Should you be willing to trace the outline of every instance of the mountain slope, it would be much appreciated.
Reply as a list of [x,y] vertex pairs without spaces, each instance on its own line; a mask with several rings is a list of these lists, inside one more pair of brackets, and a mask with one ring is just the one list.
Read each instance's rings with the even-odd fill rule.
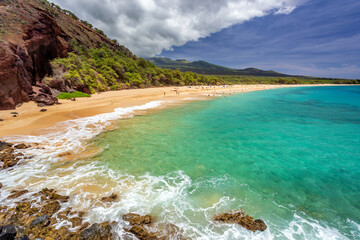
[[120,45],[114,40],[108,39],[101,30],[94,28],[88,23],[77,18],[73,13],[45,0],[0,0],[0,110],[14,108],[19,104],[32,100],[41,105],[51,105],[57,103],[57,95],[61,92],[68,92],[79,91],[88,93],[129,88],[140,88],[154,86],[196,84],[222,84],[223,80],[213,77],[208,77],[193,73],[185,73],[157,68],[151,63],[134,55],[126,48]]
[[[104,42],[114,49],[124,52],[127,56],[132,57],[131,52],[122,46],[119,46],[109,39],[82,23],[75,19],[73,14],[58,7],[52,6],[46,1],[34,0],[4,0],[0,2],[0,109],[9,109],[14,108],[17,104],[28,101],[36,96],[36,92],[33,86],[40,87],[41,81],[44,77],[52,74],[52,69],[49,60],[59,57],[65,57],[71,49],[70,41],[74,39],[83,45],[89,47],[100,47]],[[57,100],[44,93],[44,97],[50,102],[54,102]]]
[[173,69],[174,70],[178,69],[181,71],[191,71],[202,74],[213,75],[237,75],[256,76],[260,76],[283,77],[288,77],[291,76],[273,71],[266,71],[254,68],[238,69],[233,69],[213,64],[209,63],[205,61],[197,61],[191,62],[184,60],[173,60],[168,58],[162,57],[155,57],[153,58],[146,59],[158,66],[157,67]]

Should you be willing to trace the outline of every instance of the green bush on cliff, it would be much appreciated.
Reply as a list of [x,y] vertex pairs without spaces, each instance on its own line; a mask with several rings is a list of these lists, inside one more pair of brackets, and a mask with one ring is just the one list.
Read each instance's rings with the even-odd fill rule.
[[72,93],[64,92],[60,93],[57,97],[59,99],[69,99],[73,98],[86,97],[90,97],[91,95],[77,91],[76,91]]
[[177,70],[164,69],[158,68],[150,62],[142,58],[135,59],[127,56],[122,51],[113,51],[105,44],[101,47],[96,49],[92,48],[88,49],[76,43],[76,41],[72,41],[74,52],[69,53],[66,58],[62,58],[54,59],[51,63],[53,71],[57,75],[53,78],[64,80],[65,85],[75,89],[80,85],[85,86],[92,93],[103,91],[131,88],[142,88],[154,86],[187,85],[224,84],[225,82],[220,78],[212,76],[206,76],[190,72],[183,73]]

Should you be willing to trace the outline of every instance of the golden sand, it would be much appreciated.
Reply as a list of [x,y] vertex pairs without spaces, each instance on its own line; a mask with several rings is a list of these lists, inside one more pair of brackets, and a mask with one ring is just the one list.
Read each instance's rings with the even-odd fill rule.
[[[88,98],[77,98],[76,101],[64,100],[60,100],[60,105],[42,107],[38,107],[34,102],[25,103],[15,110],[10,110],[0,111],[0,119],[4,119],[0,124],[0,137],[15,135],[39,135],[44,133],[44,129],[53,126],[54,124],[68,120],[92,116],[99,114],[111,112],[115,109],[121,107],[129,107],[142,105],[151,101],[179,101],[188,98],[202,99],[225,94],[263,90],[284,87],[305,86],[303,85],[234,85],[232,86],[219,86],[203,87],[199,86],[185,87],[169,87],[125,90],[117,91],[113,91],[95,94]],[[10,112],[17,112],[19,115],[15,118]],[[39,112],[43,108],[47,108],[47,112]]]

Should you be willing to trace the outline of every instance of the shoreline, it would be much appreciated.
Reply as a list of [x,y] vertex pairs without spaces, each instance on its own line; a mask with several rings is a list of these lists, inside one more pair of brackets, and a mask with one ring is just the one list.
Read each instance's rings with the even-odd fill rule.
[[[51,127],[58,123],[81,118],[94,116],[100,114],[109,113],[114,111],[114,109],[138,106],[154,101],[163,101],[167,104],[161,104],[160,109],[165,108],[175,104],[168,104],[185,100],[197,100],[208,99],[212,97],[221,96],[221,94],[233,94],[287,87],[326,86],[335,86],[331,84],[305,85],[272,85],[260,84],[258,85],[236,85],[218,86],[166,87],[112,91],[94,94],[89,98],[77,98],[76,101],[64,100],[58,100],[61,104],[52,106],[38,107],[35,102],[31,102],[25,103],[14,110],[6,110],[0,111],[0,119],[5,120],[0,122],[0,138],[17,135],[42,135],[46,129]],[[12,111],[18,113],[17,117],[13,117]],[[45,112],[39,112],[44,108],[48,110]],[[143,110],[141,114],[145,114]]]

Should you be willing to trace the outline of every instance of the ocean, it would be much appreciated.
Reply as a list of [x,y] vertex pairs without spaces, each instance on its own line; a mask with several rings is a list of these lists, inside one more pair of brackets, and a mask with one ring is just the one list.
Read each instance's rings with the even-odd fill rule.
[[[164,102],[152,102],[142,106],[118,109],[111,113],[65,122],[56,126],[57,131],[41,136],[13,136],[4,139],[11,142],[41,143],[43,149],[27,148],[26,155],[33,157],[13,170],[1,170],[0,181],[7,187],[4,192],[20,188],[38,191],[45,187],[57,189],[62,194],[71,195],[69,204],[80,210],[86,210],[86,219],[91,222],[115,221],[119,224],[115,231],[119,237],[127,234],[123,229],[127,223],[122,220],[122,215],[131,212],[154,215],[157,219],[154,228],[160,228],[169,222],[178,226],[183,236],[195,239],[360,239],[360,86],[330,86],[326,87],[311,87],[285,88],[245,93],[199,101],[192,101],[146,115],[138,115],[136,111],[142,111],[161,106]],[[251,216],[262,219],[268,226],[267,231],[254,233],[234,224],[215,224],[211,220],[214,215],[236,209],[242,209]],[[120,199],[112,204],[103,204],[99,199],[112,193],[117,193]],[[5,192],[0,194],[0,201],[7,201]],[[68,156],[64,152],[76,152]]]

